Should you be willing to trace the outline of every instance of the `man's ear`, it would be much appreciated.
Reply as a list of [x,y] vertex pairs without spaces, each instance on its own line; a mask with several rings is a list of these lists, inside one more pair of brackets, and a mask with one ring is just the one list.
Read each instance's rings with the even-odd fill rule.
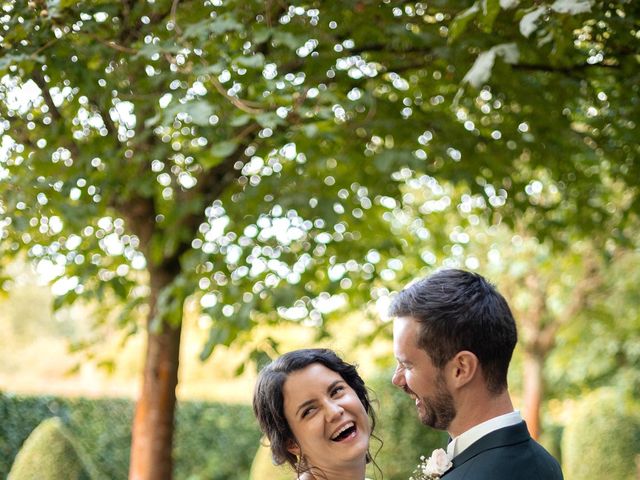
[[287,443],[287,451],[297,456],[298,458],[301,454],[301,451],[299,445],[293,440],[289,440]]
[[479,361],[476,355],[469,351],[464,350],[457,353],[449,363],[448,368],[450,372],[449,378],[451,379],[453,386],[460,388],[474,379],[479,373]]

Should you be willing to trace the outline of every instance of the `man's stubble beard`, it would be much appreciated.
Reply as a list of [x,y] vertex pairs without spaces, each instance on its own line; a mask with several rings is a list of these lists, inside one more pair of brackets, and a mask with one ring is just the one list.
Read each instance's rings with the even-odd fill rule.
[[430,400],[425,397],[420,398],[423,410],[418,409],[418,414],[421,421],[424,425],[439,430],[447,430],[457,413],[452,396],[447,388],[443,377],[439,374],[436,381],[436,393]]

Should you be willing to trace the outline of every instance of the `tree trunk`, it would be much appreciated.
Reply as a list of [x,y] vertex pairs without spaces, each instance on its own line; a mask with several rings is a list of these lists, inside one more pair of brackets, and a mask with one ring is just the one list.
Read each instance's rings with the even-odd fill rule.
[[524,418],[527,424],[529,431],[534,439],[538,439],[541,432],[540,423],[540,411],[544,390],[543,375],[544,355],[534,352],[525,350],[523,361],[524,373]]
[[178,380],[178,373],[181,326],[171,326],[163,322],[160,331],[152,331],[150,324],[157,311],[159,292],[173,280],[174,275],[166,271],[150,271],[150,279],[151,291],[149,301],[150,308],[148,320],[148,339],[144,370],[142,391],[137,403],[132,431],[132,443],[129,476],[129,480],[171,480],[173,471],[172,448],[176,399],[176,388]]

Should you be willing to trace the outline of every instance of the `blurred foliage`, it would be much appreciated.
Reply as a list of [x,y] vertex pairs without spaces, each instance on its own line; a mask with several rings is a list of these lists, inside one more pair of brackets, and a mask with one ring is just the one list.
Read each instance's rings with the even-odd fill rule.
[[61,480],[65,479],[74,480],[95,480],[100,478],[89,465],[84,455],[80,455],[71,435],[58,418],[52,417],[43,421],[29,436],[16,457],[8,476],[9,480]]
[[637,478],[640,455],[640,412],[637,398],[629,404],[630,400],[610,389],[595,390],[578,401],[576,407],[572,412],[572,417],[565,430],[562,443],[563,455],[563,469],[566,480],[585,480],[593,478],[614,478],[622,480],[632,480]]
[[565,426],[551,421],[548,416],[543,413],[542,417],[544,421],[542,427],[542,433],[537,441],[562,465],[562,440]]
[[[69,399],[50,397],[19,397],[0,394],[0,476],[5,477],[18,451],[27,437],[44,419],[54,416],[59,417],[82,449],[105,478],[126,478],[128,473],[131,426],[133,403],[128,400],[111,399],[107,400]],[[177,416],[175,459],[175,474],[177,479],[204,480],[243,480],[247,478],[253,457],[258,445],[259,433],[250,407],[242,405],[206,403],[202,402],[183,402],[178,405]]]
[[[534,236],[567,245],[575,233],[589,235],[614,219],[610,234],[619,243],[634,239],[627,226],[638,214],[638,148],[633,133],[638,122],[637,3],[630,0],[556,3],[491,1],[469,7],[468,1],[299,3],[185,1],[178,4],[165,0],[151,4],[124,2],[6,2],[0,61],[0,114],[5,148],[2,163],[2,249],[9,254],[24,252],[54,268],[63,303],[84,297],[104,303],[107,290],[126,303],[118,322],[135,332],[134,312],[146,305],[146,272],[170,274],[158,309],[159,319],[179,323],[182,300],[193,293],[209,295],[202,308],[213,320],[204,358],[219,344],[227,345],[256,323],[302,317],[322,328],[326,313],[318,305],[319,296],[345,293],[351,306],[369,301],[370,284],[380,278],[382,267],[367,259],[381,253],[392,259],[406,244],[389,234],[387,221],[405,201],[404,186],[428,176],[462,185],[483,201],[482,215],[512,225],[526,215]],[[420,216],[431,225],[431,209],[424,207]]]
[[637,250],[633,252],[625,252],[612,262],[604,273],[605,281],[598,291],[593,293],[588,307],[561,331],[558,340],[558,347],[549,360],[548,376],[552,395],[556,397],[579,397],[583,392],[606,386],[612,386],[621,391],[631,394],[640,390],[640,313],[638,308],[640,297],[637,287],[640,277],[640,255]]
[[[33,2],[5,1],[0,22],[0,249],[4,258],[27,253],[55,283],[56,307],[83,299],[110,310],[95,317],[98,341],[100,324],[113,323],[129,334],[138,330],[142,314],[150,315],[150,334],[180,323],[185,299],[198,299],[211,330],[201,356],[206,359],[216,347],[246,341],[253,327],[290,320],[316,326],[320,337],[327,335],[326,320],[385,296],[419,273],[458,262],[466,231],[448,227],[439,212],[448,207],[464,212],[470,198],[474,211],[461,224],[507,225],[516,235],[523,220],[528,240],[539,241],[543,251],[562,251],[581,239],[599,237],[595,247],[610,253],[618,245],[634,248],[640,207],[637,126],[640,121],[639,2],[628,0],[559,1],[437,0],[430,2],[284,2],[198,0]],[[460,196],[412,204],[411,190],[450,188],[460,189]],[[269,337],[247,356],[255,364],[262,364],[279,349]],[[396,234],[407,224],[407,210],[414,210],[412,238]],[[327,307],[341,299],[343,310]]]
[[292,469],[288,464],[277,466],[273,464],[270,450],[268,446],[261,444],[254,458],[250,473],[249,480],[291,480],[294,474]]

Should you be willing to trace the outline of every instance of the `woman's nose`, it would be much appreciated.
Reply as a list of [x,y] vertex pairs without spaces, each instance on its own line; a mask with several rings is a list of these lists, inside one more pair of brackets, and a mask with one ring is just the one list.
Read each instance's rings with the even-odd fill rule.
[[329,402],[327,406],[327,419],[329,422],[333,421],[337,418],[338,418],[344,413],[344,409],[343,408],[339,403],[335,402]]

